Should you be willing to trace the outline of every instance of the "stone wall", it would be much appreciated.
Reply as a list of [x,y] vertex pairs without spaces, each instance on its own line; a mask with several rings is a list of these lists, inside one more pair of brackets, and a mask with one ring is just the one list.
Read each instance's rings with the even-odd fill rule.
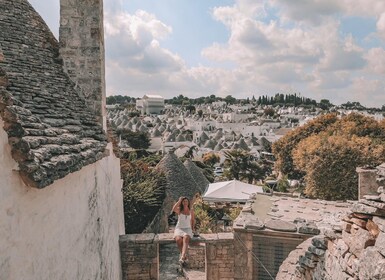
[[189,248],[189,268],[194,269],[205,269],[205,254],[206,248],[205,244],[204,244],[197,242],[191,242]]
[[154,242],[155,234],[150,233],[148,234],[133,234],[121,236],[119,241],[122,264],[122,278],[127,280],[134,279],[158,279],[159,261],[159,254],[158,243]]
[[218,233],[211,236],[206,236],[206,270],[206,279],[212,279],[229,280],[234,279],[234,238],[232,233]]
[[0,279],[28,279],[32,280],[59,279],[121,279],[121,270],[119,248],[119,235],[124,234],[123,213],[119,160],[112,154],[91,165],[86,166],[79,171],[73,173],[43,189],[36,189],[25,186],[17,172],[17,163],[11,158],[11,148],[8,142],[8,136],[2,128],[4,124],[0,118],[0,253]]
[[[121,236],[120,239],[121,261],[124,280],[133,279],[139,279],[146,280],[159,279],[159,244],[174,243],[173,235],[166,233],[155,235],[156,234],[133,234]],[[234,238],[232,233],[220,233],[216,234],[203,234],[198,238],[193,238],[191,241],[189,263],[191,263],[190,268],[201,268],[201,262],[204,260],[206,272],[206,279],[213,280],[235,279],[234,274]],[[200,243],[199,247],[195,247],[194,243]],[[204,244],[205,248],[201,246]]]
[[60,27],[59,32],[60,50],[60,54],[64,62],[64,69],[75,83],[80,89],[87,101],[89,107],[93,110],[106,130],[106,111],[105,107],[106,103],[105,82],[105,60],[103,22],[103,0],[80,0],[76,1],[70,0],[60,0]]
[[383,187],[378,187],[378,195],[368,195],[351,207],[351,213],[343,218],[344,224],[342,230],[328,231],[322,236],[312,239],[312,245],[306,248],[303,246],[289,256],[281,267],[277,279],[284,279],[288,280],[293,279],[337,280],[348,279],[385,279],[385,192]]

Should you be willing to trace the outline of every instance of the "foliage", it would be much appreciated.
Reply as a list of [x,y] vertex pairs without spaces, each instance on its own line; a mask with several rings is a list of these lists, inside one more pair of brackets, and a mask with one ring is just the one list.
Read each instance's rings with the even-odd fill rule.
[[211,210],[209,206],[203,202],[202,198],[198,197],[194,204],[194,208],[195,220],[196,230],[200,233],[212,233],[213,231],[213,222],[214,220],[212,216],[210,216],[209,211]]
[[276,159],[275,165],[275,169],[280,172],[286,175],[292,179],[299,179],[305,175],[303,171],[296,169],[293,163],[292,153],[300,141],[314,134],[317,134],[327,129],[331,124],[335,123],[338,119],[337,114],[327,114],[319,117],[309,122],[303,126],[296,129],[290,132],[280,139],[274,143],[272,147],[272,151]]
[[210,166],[212,167],[217,163],[221,160],[220,159],[219,155],[218,155],[213,152],[209,152],[204,154],[202,159],[205,164]]
[[228,215],[231,219],[233,221],[239,216],[242,210],[242,207],[238,206],[240,207],[230,208],[228,211]]
[[124,212],[126,233],[141,233],[158,212],[165,196],[165,187],[166,181],[165,176],[154,169],[149,167],[146,163],[140,160],[133,162],[125,160],[121,160],[121,172],[123,180],[123,196]]
[[127,96],[117,95],[113,95],[115,96],[108,96],[106,99],[106,104],[108,105],[119,104],[123,104],[133,102],[137,101],[136,100],[136,98]]
[[256,161],[255,158],[248,154],[245,150],[236,149],[224,152],[226,158],[224,163],[227,168],[224,173],[224,176],[230,180],[234,179],[239,180],[245,179],[251,184],[255,180],[259,180],[264,178],[269,171],[269,167],[267,163],[263,161]]
[[192,159],[194,158],[194,153],[196,153],[198,149],[199,148],[195,145],[194,145],[190,147],[189,148],[184,155],[185,158]]
[[309,98],[306,98],[299,95],[301,94],[285,94],[287,95],[277,93],[275,96],[260,96],[258,99],[257,104],[260,105],[281,105],[281,106],[285,105],[289,106],[310,105],[317,105],[316,101]]
[[346,199],[357,199],[357,195],[358,177],[355,169],[360,166],[375,166],[381,163],[385,160],[385,130],[382,124],[369,117],[364,116],[360,114],[351,114],[331,123],[320,133],[315,133],[301,140],[292,150],[293,162],[296,168],[305,174],[305,193],[310,196],[329,200]]
[[119,136],[120,134],[121,139],[127,141],[130,146],[134,149],[147,149],[150,145],[150,139],[147,133],[141,132],[135,132],[128,129],[120,129],[116,131]]
[[200,168],[203,173],[203,174],[210,183],[213,183],[214,181],[214,177],[213,168],[200,161],[194,161],[194,162],[198,168]]
[[286,175],[284,176],[278,180],[277,185],[277,190],[280,192],[287,192],[290,186],[288,179],[288,178]]
[[275,114],[275,110],[272,108],[268,108],[264,109],[264,115],[271,117],[273,117]]

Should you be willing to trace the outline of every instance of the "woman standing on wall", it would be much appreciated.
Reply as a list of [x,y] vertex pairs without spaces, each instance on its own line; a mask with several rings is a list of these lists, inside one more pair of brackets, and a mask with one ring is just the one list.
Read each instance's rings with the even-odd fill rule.
[[194,214],[193,209],[190,208],[190,200],[186,197],[180,197],[177,203],[173,207],[172,211],[178,215],[178,221],[175,228],[174,235],[178,248],[180,252],[180,257],[179,262],[183,263],[187,261],[187,253],[190,240],[193,236],[193,229],[195,225],[195,218]]

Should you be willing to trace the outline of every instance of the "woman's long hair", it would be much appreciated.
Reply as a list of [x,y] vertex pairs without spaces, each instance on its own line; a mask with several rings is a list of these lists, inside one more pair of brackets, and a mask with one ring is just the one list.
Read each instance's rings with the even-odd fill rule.
[[182,201],[179,207],[180,211],[180,214],[184,209],[183,201],[186,199],[188,202],[188,208],[190,211],[190,200],[186,197],[185,196],[182,200]]

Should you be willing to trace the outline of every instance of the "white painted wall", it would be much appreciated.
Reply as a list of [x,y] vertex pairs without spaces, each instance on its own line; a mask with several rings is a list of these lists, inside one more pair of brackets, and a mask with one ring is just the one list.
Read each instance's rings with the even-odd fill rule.
[[12,280],[25,279],[33,280],[86,279],[121,279],[120,255],[118,239],[120,234],[124,234],[124,225],[119,161],[113,154],[70,175],[41,190],[27,187],[22,182],[17,171],[11,170],[18,167],[11,157],[7,134],[3,129],[3,123],[0,118],[0,280]]

